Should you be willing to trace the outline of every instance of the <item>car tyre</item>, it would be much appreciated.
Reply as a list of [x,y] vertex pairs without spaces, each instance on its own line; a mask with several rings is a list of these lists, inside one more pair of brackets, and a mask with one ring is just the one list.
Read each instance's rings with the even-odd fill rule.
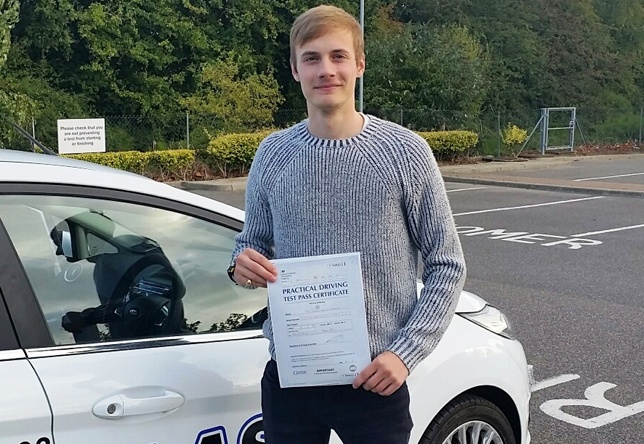
[[486,399],[479,396],[466,394],[459,396],[446,405],[432,421],[423,435],[420,444],[477,444],[481,442],[492,444],[516,444],[515,437],[511,426],[507,418],[497,406]]

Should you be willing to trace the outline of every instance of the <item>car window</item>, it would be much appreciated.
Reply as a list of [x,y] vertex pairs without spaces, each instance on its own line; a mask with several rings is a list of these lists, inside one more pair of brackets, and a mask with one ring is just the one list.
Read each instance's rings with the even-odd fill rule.
[[18,196],[0,196],[0,216],[23,265],[41,308],[54,341],[58,345],[174,335],[212,333],[235,330],[260,328],[265,316],[266,292],[261,290],[250,290],[234,285],[225,274],[234,244],[235,230],[185,214],[138,204],[76,197],[22,195]]

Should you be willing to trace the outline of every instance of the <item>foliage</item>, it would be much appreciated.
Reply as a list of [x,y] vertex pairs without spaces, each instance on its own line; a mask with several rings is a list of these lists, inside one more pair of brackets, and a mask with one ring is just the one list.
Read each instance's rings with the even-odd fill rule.
[[252,74],[245,77],[240,77],[239,68],[232,59],[215,61],[205,65],[199,77],[199,85],[195,94],[180,100],[181,104],[190,112],[199,115],[208,115],[213,116],[218,124],[215,129],[222,131],[236,131],[248,129],[256,129],[270,127],[273,123],[273,114],[284,100],[279,91],[278,84],[270,72],[259,74]]
[[143,152],[136,151],[120,152],[88,153],[64,155],[67,157],[98,164],[131,172],[152,177],[182,177],[182,171],[191,167],[195,161],[195,151],[184,149],[178,150]]
[[[228,134],[212,138],[207,148],[195,151],[184,149],[145,152],[131,151],[73,154],[63,156],[95,163],[163,180],[184,177],[188,171],[198,170],[198,164],[203,164],[212,171],[216,171],[219,178],[246,173],[262,140],[270,134],[272,129],[253,133]],[[427,141],[438,160],[451,159],[472,150],[478,144],[478,134],[468,131],[439,131],[437,132],[418,132],[420,136]]]
[[23,128],[30,126],[32,116],[36,107],[36,103],[27,96],[21,93],[13,79],[4,79],[0,78],[2,85],[0,89],[0,128],[0,148],[18,148],[26,149],[28,145],[23,137],[12,127],[11,122],[17,124]]
[[[28,97],[21,93],[16,87],[15,83],[10,79],[4,78],[0,78],[0,114],[4,119],[0,121],[0,148],[21,146],[22,139],[5,119],[15,122],[22,126],[26,126],[26,123],[33,114],[34,102]],[[0,0],[0,71],[4,67],[11,45],[11,32],[15,25],[18,21],[20,4],[18,0]]]
[[107,151],[132,151],[136,150],[138,143],[137,139],[131,135],[131,133],[124,128],[119,126],[109,126],[106,130],[106,147]]
[[508,125],[502,130],[501,134],[501,138],[505,146],[509,151],[515,158],[518,154],[518,150],[523,143],[527,140],[528,134],[526,130],[508,122]]
[[[57,0],[53,2],[33,0],[0,0],[0,113],[27,127],[34,116],[38,137],[51,147],[56,143],[56,119],[65,118],[99,117],[120,115],[141,116],[142,131],[120,125],[112,139],[122,148],[177,146],[183,135],[177,117],[187,110],[205,123],[192,140],[206,144],[206,129],[213,134],[254,130],[272,124],[275,113],[306,108],[298,84],[292,80],[289,64],[289,28],[294,18],[319,0]],[[451,0],[373,0],[365,3],[367,66],[364,85],[365,111],[394,117],[393,111],[401,108],[419,110],[412,129],[445,129],[495,127],[497,113],[527,114],[542,107],[571,106],[588,109],[638,108],[644,101],[644,0]],[[590,132],[602,125],[612,115],[599,113],[583,121]],[[7,126],[0,128],[0,139],[6,145],[20,144]],[[358,16],[358,1],[331,0],[336,4]],[[477,118],[483,114],[492,116],[487,122]],[[520,126],[529,124],[514,118]],[[630,122],[624,129],[632,133]]]
[[641,133],[642,118],[640,114],[632,113],[617,112],[611,114],[599,124],[593,127],[593,131],[588,135],[592,139],[615,143],[621,142],[627,140],[638,140]]
[[248,319],[247,315],[240,313],[231,313],[225,321],[217,323],[211,325],[210,329],[204,333],[219,332],[227,332],[236,330],[242,323]]
[[6,60],[10,45],[10,32],[18,20],[19,2],[18,0],[0,0],[0,68],[3,66]]
[[517,145],[523,144],[527,138],[527,130],[518,127],[518,126],[509,123],[506,128],[503,129],[502,134],[502,140],[504,144],[510,147],[513,147]]
[[207,148],[199,151],[199,159],[214,170],[218,171],[224,178],[236,173],[243,174],[248,170],[261,141],[273,131],[267,130],[262,132],[241,134],[230,134],[224,135],[211,139]]
[[[0,77],[0,81],[4,83],[5,89],[0,91],[0,95],[10,93],[6,104],[0,98],[1,107],[14,122],[31,132],[32,120],[37,129],[36,138],[47,146],[55,150],[57,143],[57,119],[74,118],[86,116],[86,110],[85,97],[81,94],[72,94],[54,87],[42,78],[29,75],[19,78],[8,75],[4,78]],[[11,60],[6,67],[11,68]]]
[[[458,26],[447,26],[436,28],[407,24],[397,27],[384,24],[386,31],[375,35],[366,41],[367,70],[365,74],[365,84],[369,86],[365,91],[365,102],[369,104],[369,109],[386,109],[395,107],[410,108],[417,110],[429,109],[456,110],[472,115],[480,112],[487,90],[487,56],[483,48],[473,37],[467,28]],[[438,119],[427,126],[435,128],[440,128],[453,122]]]
[[433,132],[417,132],[421,137],[426,140],[435,155],[439,160],[452,159],[469,151],[475,148],[479,139],[476,133],[468,131],[437,131]]
[[543,107],[564,106],[579,106],[610,107],[610,103],[604,102],[605,92],[610,91],[638,105],[644,100],[644,36],[641,24],[644,19],[644,3],[640,0],[536,0],[532,2],[513,0],[457,0],[449,2],[438,0],[408,0],[396,3],[393,19],[406,23],[412,21],[428,27],[434,27],[457,24],[466,27],[485,49],[490,58],[487,78],[490,84],[483,108],[499,112],[511,111],[520,112]]

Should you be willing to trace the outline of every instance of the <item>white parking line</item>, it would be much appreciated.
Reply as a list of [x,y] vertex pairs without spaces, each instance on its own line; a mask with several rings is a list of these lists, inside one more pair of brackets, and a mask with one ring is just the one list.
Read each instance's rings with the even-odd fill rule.
[[614,178],[625,177],[631,176],[644,175],[644,171],[639,173],[634,173],[618,175],[608,176],[599,177],[587,178],[576,179],[573,181],[584,181],[597,180]]
[[559,201],[537,204],[528,205],[512,207],[506,207],[493,209],[481,210],[469,212],[459,213],[453,214],[454,217],[459,216],[478,214],[493,212],[514,210],[519,209],[531,208],[554,205],[584,201],[589,200],[600,199],[604,196],[594,196],[592,197],[575,199],[569,200]]
[[445,191],[448,193],[453,192],[467,191],[474,190],[478,190],[488,188],[486,187],[472,187],[470,188],[465,188],[449,190]]
[[628,230],[633,229],[640,228],[644,227],[644,224],[639,224],[641,225],[636,225],[624,227],[609,229],[600,231],[590,232],[573,235],[575,237],[584,237],[613,232]]
[[534,392],[557,385],[572,381],[580,378],[580,375],[576,374],[566,374],[554,377],[541,381],[534,383],[531,387],[531,392]]

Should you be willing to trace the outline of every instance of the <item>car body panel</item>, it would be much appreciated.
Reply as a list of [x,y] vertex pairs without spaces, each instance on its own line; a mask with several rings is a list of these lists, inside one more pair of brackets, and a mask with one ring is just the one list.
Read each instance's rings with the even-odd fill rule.
[[[415,424],[429,424],[443,406],[453,399],[457,395],[478,387],[495,387],[508,395],[514,400],[523,428],[527,430],[529,412],[530,386],[524,351],[520,343],[515,340],[510,340],[485,330],[471,322],[457,315],[452,322],[434,352],[417,366],[410,376],[408,382],[410,390],[412,416]],[[424,429],[419,427],[413,429],[411,442],[418,442]],[[524,435],[524,443],[529,442]]]
[[[35,372],[21,350],[0,352],[0,403],[0,443],[21,443],[52,442],[51,430],[52,426],[52,417],[48,402],[39,380]],[[42,441],[43,437],[50,441]]]
[[[260,413],[259,384],[264,367],[268,359],[267,340],[253,335],[225,334],[210,341],[193,342],[171,339],[177,345],[162,345],[158,347],[137,347],[136,343],[120,349],[116,343],[108,346],[113,351],[97,352],[83,352],[70,347],[49,350],[51,356],[35,358],[31,360],[48,395],[54,417],[54,433],[58,442],[81,443],[90,435],[94,444],[112,444],[115,436],[122,437],[123,442],[154,442],[160,444],[174,444],[180,442],[195,442],[200,432],[222,426],[231,442],[247,420]],[[167,393],[178,394],[183,400],[178,407],[169,409],[158,402]],[[109,415],[108,410],[94,411],[105,400],[116,406],[116,415]],[[143,399],[151,408],[144,414],[135,406],[135,401]],[[31,355],[46,355],[45,350],[32,351]],[[123,407],[122,417],[118,410],[119,396]],[[139,341],[138,345],[143,346],[146,341]]]

